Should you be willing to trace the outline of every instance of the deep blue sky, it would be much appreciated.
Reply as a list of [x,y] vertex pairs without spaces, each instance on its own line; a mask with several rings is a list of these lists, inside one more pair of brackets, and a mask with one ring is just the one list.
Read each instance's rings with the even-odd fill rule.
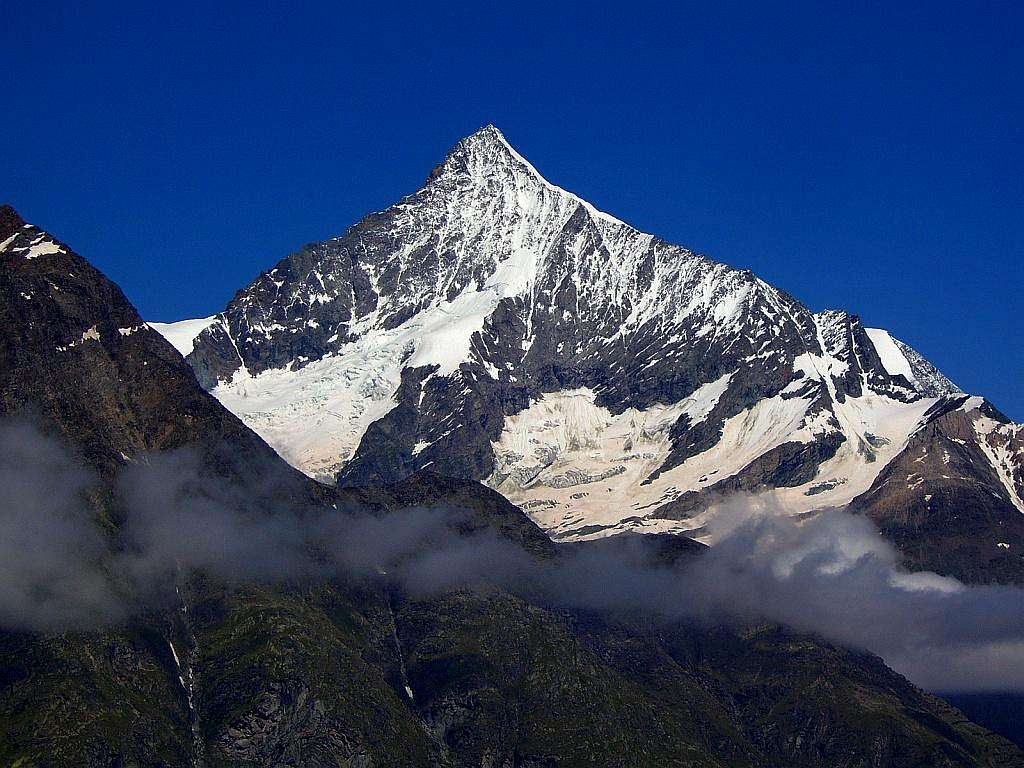
[[31,220],[60,236],[119,282],[149,320],[212,315],[247,281],[304,242],[340,234],[350,223],[418,188],[430,169],[460,137],[491,121],[550,179],[643,229],[759,274],[815,308],[846,308],[914,345],[967,390],[988,396],[1011,416],[1023,420],[1024,244],[1024,14],[1019,3],[888,3],[859,7],[807,3],[694,6],[548,3],[370,4],[358,11],[342,3],[307,4],[301,13],[283,5],[246,4],[218,9],[175,3],[146,11],[87,4],[16,3],[5,8],[0,40],[3,116],[0,120],[0,195]]

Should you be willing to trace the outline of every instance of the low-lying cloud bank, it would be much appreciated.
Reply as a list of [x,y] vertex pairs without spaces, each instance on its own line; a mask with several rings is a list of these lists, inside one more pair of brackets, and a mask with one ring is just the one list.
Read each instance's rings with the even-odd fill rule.
[[640,611],[671,621],[690,618],[718,622],[772,621],[875,653],[920,686],[948,691],[1024,690],[1024,590],[1014,587],[969,587],[934,574],[904,572],[895,551],[878,536],[868,520],[836,511],[797,523],[763,497],[725,501],[717,516],[716,545],[698,557],[688,557],[677,567],[652,567],[641,546],[578,546],[565,556],[541,561],[494,533],[458,536],[451,524],[464,510],[415,509],[375,516],[358,510],[308,509],[277,499],[270,508],[253,500],[274,499],[273,473],[266,473],[267,486],[241,486],[203,477],[196,457],[188,452],[152,456],[125,469],[118,496],[128,518],[119,531],[105,529],[84,499],[96,482],[68,448],[22,420],[0,423],[0,626],[46,631],[87,629],[121,621],[143,601],[160,600],[176,573],[202,568],[228,580],[282,580],[356,574],[389,579],[401,588],[418,595],[486,582],[571,608]]
[[102,562],[107,549],[100,527],[91,519],[84,504],[84,496],[95,479],[57,439],[45,435],[25,419],[8,419],[0,423],[0,625],[44,629],[59,629],[69,626],[90,626],[98,615],[108,622],[123,617],[123,603],[115,598]]

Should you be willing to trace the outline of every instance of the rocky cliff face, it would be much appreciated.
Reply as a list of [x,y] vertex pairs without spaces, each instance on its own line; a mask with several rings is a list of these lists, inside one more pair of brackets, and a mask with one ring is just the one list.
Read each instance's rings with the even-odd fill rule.
[[948,402],[911,436],[905,449],[883,469],[869,490],[854,501],[852,509],[869,515],[879,524],[879,529],[901,548],[911,566],[954,575],[968,581],[1021,581],[1021,554],[1024,543],[1024,504],[1021,500],[1021,426],[1013,424],[980,397],[960,401]]
[[[188,444],[202,448],[208,465],[224,472],[238,471],[253,462],[274,456],[265,443],[201,389],[175,349],[145,323],[120,289],[69,247],[41,229],[23,221],[9,205],[0,209],[0,415],[25,412],[44,416],[80,448],[89,465],[107,478],[146,451],[169,450]],[[295,483],[311,487],[298,473],[291,473]]]
[[[908,345],[842,311],[816,313],[753,275],[644,234],[548,182],[491,126],[461,141],[418,192],[354,225],[342,237],[305,247],[248,286],[198,336],[188,358],[201,382],[294,465],[312,476],[348,485],[395,481],[422,469],[483,481],[519,505],[557,539],[585,538],[629,530],[682,532],[704,539],[715,502],[731,494],[773,492],[792,514],[848,504],[876,487],[880,474],[936,416],[968,401],[958,388]],[[1017,516],[1023,454],[1005,441],[989,452],[991,430],[970,437],[999,480],[998,519]],[[1024,575],[1020,540],[1000,555],[1011,562],[1000,573]]]
[[[84,503],[74,511],[99,529],[110,553],[125,548],[122,532],[128,512],[116,484],[121,473],[154,452],[188,448],[196,452],[201,473],[228,483],[247,483],[271,466],[273,494],[252,504],[266,508],[281,502],[313,503],[328,498],[321,487],[279,461],[270,448],[200,387],[177,351],[144,322],[120,289],[62,241],[24,220],[9,206],[0,206],[0,418],[27,418],[68,445],[93,480],[83,489]],[[181,605],[142,612],[125,626],[80,633],[46,634],[0,628],[0,763],[15,765],[190,765],[193,759],[196,711],[192,708],[189,633],[182,621]]]
[[[127,623],[87,632],[46,633],[0,629],[0,763],[21,766],[476,766],[480,765],[697,766],[1020,766],[1022,753],[886,669],[880,660],[771,627],[720,629],[559,608],[500,589],[448,590],[429,597],[410,595],[380,580],[357,578],[224,584],[202,572],[177,573],[174,604],[139,609]],[[143,451],[195,446],[212,478],[229,485],[258,472],[272,496],[255,495],[248,504],[272,516],[275,503],[344,500],[343,492],[323,489],[292,470],[202,390],[169,345],[144,327],[118,288],[61,243],[0,208],[0,282],[6,321],[0,325],[0,397],[5,414],[30,408],[80,450],[100,478],[87,506],[115,548],[127,510],[113,491],[120,471]],[[439,507],[458,512],[451,524],[461,536],[488,529],[539,561],[562,557],[561,550],[509,502],[471,481],[420,473],[407,482],[347,499],[371,510]],[[656,568],[700,556],[700,546],[653,539]]]

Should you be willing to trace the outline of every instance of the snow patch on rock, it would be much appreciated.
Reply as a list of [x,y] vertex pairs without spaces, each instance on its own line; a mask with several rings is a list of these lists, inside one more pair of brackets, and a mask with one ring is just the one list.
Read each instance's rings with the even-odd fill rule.
[[909,382],[913,383],[915,379],[910,363],[891,335],[883,329],[871,328],[864,328],[877,352],[886,371],[893,376],[900,375],[904,376]]
[[201,332],[213,324],[217,320],[217,315],[205,318],[190,319],[167,323],[153,322],[147,324],[167,339],[183,357],[188,356],[193,350],[195,340]]

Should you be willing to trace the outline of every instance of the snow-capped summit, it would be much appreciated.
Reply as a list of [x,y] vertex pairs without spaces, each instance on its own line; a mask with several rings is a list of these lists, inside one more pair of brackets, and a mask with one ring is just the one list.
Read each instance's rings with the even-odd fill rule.
[[[492,125],[460,141],[418,191],[383,212],[370,214],[338,238],[306,246],[246,287],[198,336],[189,359],[201,382],[296,466],[315,476],[348,484],[396,480],[421,468],[484,480],[519,504],[556,537],[577,538],[626,530],[677,530],[704,537],[711,501],[735,492],[773,490],[793,513],[853,502],[863,496],[917,433],[967,396],[911,348],[881,329],[865,329],[856,316],[836,311],[815,314],[797,300],[753,275],[637,230],[545,179]],[[1018,480],[991,469],[992,492],[1011,505]]]

